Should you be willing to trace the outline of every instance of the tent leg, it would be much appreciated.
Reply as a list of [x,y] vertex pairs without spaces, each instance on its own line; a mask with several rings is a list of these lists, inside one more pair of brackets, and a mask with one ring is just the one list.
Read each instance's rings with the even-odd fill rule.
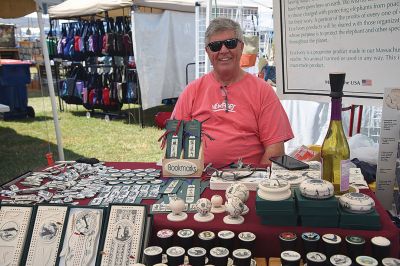
[[42,9],[39,5],[41,1],[37,1],[37,10],[38,22],[40,30],[40,37],[44,58],[46,73],[48,80],[49,91],[51,102],[53,118],[54,123],[57,142],[58,152],[58,160],[63,161],[65,160],[64,155],[62,139],[61,132],[59,124],[57,109],[56,101],[55,97],[53,80],[52,75],[51,69],[48,49],[44,33],[44,28],[42,14]]

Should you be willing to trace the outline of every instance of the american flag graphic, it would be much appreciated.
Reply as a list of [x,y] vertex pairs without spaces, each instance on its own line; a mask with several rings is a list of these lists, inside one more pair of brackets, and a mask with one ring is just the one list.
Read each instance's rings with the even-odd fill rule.
[[372,80],[368,79],[363,79],[362,82],[362,86],[372,86]]

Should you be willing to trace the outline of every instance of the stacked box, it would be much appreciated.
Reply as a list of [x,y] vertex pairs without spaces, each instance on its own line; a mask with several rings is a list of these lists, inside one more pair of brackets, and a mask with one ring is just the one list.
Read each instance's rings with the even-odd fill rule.
[[379,213],[374,209],[373,210],[373,211],[369,213],[361,214],[350,213],[340,207],[339,206],[340,220],[339,226],[342,228],[350,229],[371,230],[380,230],[382,225],[381,225]]
[[296,209],[295,201],[293,196],[288,199],[280,201],[270,201],[260,198],[257,194],[256,199],[256,211],[257,215],[261,217],[262,224],[266,225],[289,226],[296,226],[298,223],[298,217]]
[[323,199],[319,200],[313,199],[309,199],[302,196],[299,189],[295,189],[295,197],[297,205],[297,209],[300,219],[301,225],[305,226],[318,227],[338,227],[339,222],[338,201],[336,197],[332,197],[328,199]]

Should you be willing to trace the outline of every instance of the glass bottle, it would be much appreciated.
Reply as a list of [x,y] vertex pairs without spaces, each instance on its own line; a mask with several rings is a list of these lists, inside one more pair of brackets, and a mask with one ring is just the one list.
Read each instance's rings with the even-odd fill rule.
[[328,130],[321,148],[322,168],[322,178],[334,184],[335,194],[343,194],[349,191],[349,185],[350,155],[350,151],[346,137],[343,129],[341,117],[342,105],[343,88],[345,80],[345,73],[329,73],[331,92],[331,118]]

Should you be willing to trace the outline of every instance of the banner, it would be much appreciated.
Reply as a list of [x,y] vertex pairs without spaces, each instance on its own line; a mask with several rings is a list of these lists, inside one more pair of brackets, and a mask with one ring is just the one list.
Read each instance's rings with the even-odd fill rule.
[[328,100],[328,97],[320,97],[328,95],[330,91],[329,80],[329,72],[346,72],[346,82],[344,88],[345,101],[360,104],[380,105],[384,94],[384,88],[399,86],[400,80],[399,70],[400,66],[400,1],[396,0],[383,1],[379,0],[328,0],[324,1],[310,0],[293,0],[281,1],[275,0],[274,5],[276,56],[278,93],[283,95],[283,99]]
[[391,210],[394,196],[394,188],[396,181],[396,174],[399,175],[398,170],[396,173],[396,167],[400,167],[400,147],[399,143],[400,137],[400,87],[398,88],[389,88],[385,89],[382,112],[381,131],[380,135],[378,165],[377,168],[376,195],[378,199],[387,210]]

